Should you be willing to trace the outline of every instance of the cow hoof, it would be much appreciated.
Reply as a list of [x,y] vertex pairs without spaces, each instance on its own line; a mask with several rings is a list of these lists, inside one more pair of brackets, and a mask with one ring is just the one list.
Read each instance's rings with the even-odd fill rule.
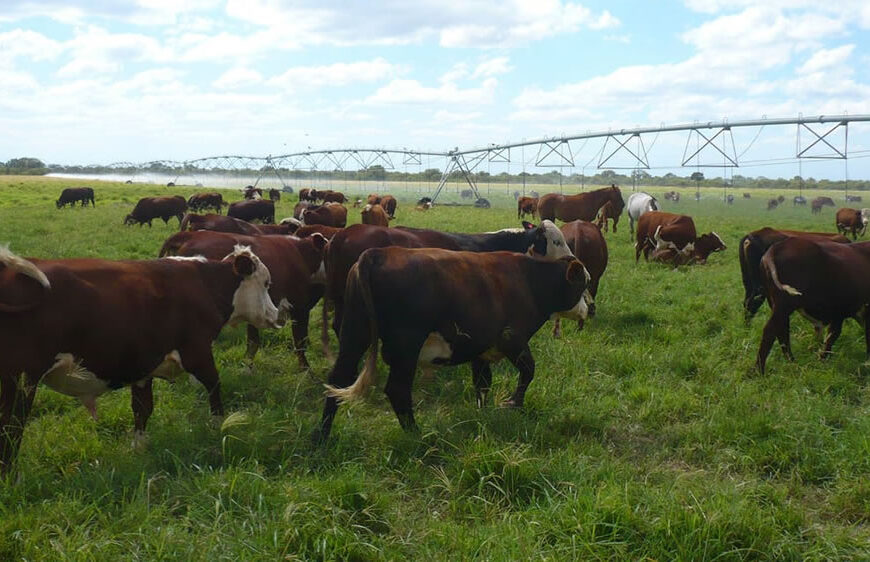
[[136,430],[133,435],[133,439],[131,445],[132,450],[138,452],[144,451],[147,447],[150,440],[148,435],[143,431]]
[[224,416],[222,415],[212,415],[209,420],[208,425],[211,429],[219,429],[223,426]]
[[500,407],[503,408],[521,408],[523,404],[519,403],[519,404],[514,400],[512,398],[501,403]]

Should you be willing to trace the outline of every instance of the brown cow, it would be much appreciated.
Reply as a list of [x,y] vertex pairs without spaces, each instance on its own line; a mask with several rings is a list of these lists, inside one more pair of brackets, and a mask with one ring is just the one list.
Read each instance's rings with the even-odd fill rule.
[[613,204],[611,201],[607,201],[600,209],[598,219],[598,227],[603,232],[608,232],[608,220],[613,220],[613,232],[617,233],[617,225],[620,214],[616,212]]
[[281,224],[262,224],[257,226],[257,229],[264,235],[293,235],[298,228],[298,225],[283,223]]
[[527,214],[533,217],[537,214],[538,200],[537,198],[527,197],[519,197],[517,200],[517,218],[519,219],[523,218]]
[[218,375],[210,347],[224,324],[245,321],[262,327],[277,326],[278,311],[265,291],[270,279],[268,270],[248,248],[234,248],[220,263],[198,259],[168,259],[137,261],[113,261],[93,259],[25,260],[4,249],[0,250],[0,352],[4,358],[0,367],[0,472],[10,471],[39,382],[81,401],[95,417],[97,397],[107,391],[129,385],[133,394],[132,403],[136,436],[142,436],[153,409],[151,377],[175,378],[181,371],[188,371],[207,388],[212,415],[223,415]]
[[[406,430],[416,429],[413,413],[412,384],[417,364],[456,365],[471,362],[478,405],[485,405],[492,378],[490,363],[505,357],[520,371],[516,392],[503,405],[519,408],[523,406],[525,393],[534,376],[535,364],[528,341],[554,313],[576,319],[589,274],[574,256],[555,261],[544,261],[526,255],[504,252],[483,254],[426,248],[420,249],[390,247],[370,249],[363,253],[348,279],[347,314],[341,330],[339,356],[329,376],[328,392],[320,425],[314,436],[316,442],[323,442],[329,435],[339,401],[360,398],[375,381],[379,343],[383,341],[383,359],[391,368],[385,390],[401,426]],[[369,355],[363,373],[356,378],[358,363],[368,349]]]
[[[584,264],[590,276],[588,287],[588,317],[594,317],[596,310],[595,302],[600,281],[606,269],[608,261],[608,251],[606,242],[599,228],[593,223],[578,220],[564,224],[560,229],[572,254]],[[561,323],[558,317],[554,324],[553,337],[561,337]],[[577,325],[580,330],[583,326],[583,321],[579,320]]]
[[308,225],[306,226],[300,226],[293,234],[300,238],[305,238],[311,236],[316,233],[324,236],[327,240],[331,240],[337,233],[343,230],[343,228],[326,226],[324,225]]
[[387,227],[389,226],[389,218],[383,208],[378,204],[367,204],[361,212],[361,220],[362,224],[373,225]]
[[319,224],[336,227],[345,227],[347,222],[347,208],[338,203],[330,203],[315,207],[310,207],[301,211],[301,222],[306,225]]
[[774,229],[769,227],[764,228],[751,232],[741,239],[738,249],[742,278],[745,290],[744,307],[744,315],[746,322],[749,322],[764,301],[761,278],[761,260],[763,255],[772,245],[792,237],[801,237],[820,240],[827,240],[839,243],[849,243],[849,239],[839,234]]
[[321,200],[325,203],[344,203],[348,201],[347,197],[343,193],[335,191],[329,190],[323,190],[314,192],[317,200]]
[[275,205],[273,201],[260,199],[258,200],[247,200],[237,201],[230,204],[227,216],[250,222],[258,220],[265,224],[270,224],[275,222],[274,218],[275,214]]
[[217,214],[221,214],[223,207],[228,205],[228,203],[224,201],[221,193],[215,192],[209,192],[205,193],[200,193],[192,195],[187,201],[188,208],[193,212],[199,212],[213,209]]
[[126,216],[124,224],[128,225],[137,224],[141,225],[147,223],[151,228],[153,219],[160,218],[167,224],[169,219],[174,216],[181,222],[187,208],[187,201],[181,196],[150,197],[146,197],[139,200],[131,213]]
[[743,193],[743,198],[746,199],[751,199],[751,194],[749,193]]
[[621,213],[625,205],[618,187],[613,184],[611,187],[596,190],[586,193],[568,196],[554,193],[546,194],[539,199],[538,206],[538,213],[542,220],[553,220],[557,219],[568,222],[575,220],[593,221],[597,215],[600,208],[608,201],[613,203],[617,215]]
[[[165,241],[159,255],[192,256],[203,256],[209,259],[218,259],[236,245],[244,245],[251,248],[268,268],[271,275],[271,283],[268,289],[272,301],[277,304],[282,319],[289,315],[291,319],[294,347],[300,367],[306,370],[309,366],[305,353],[308,343],[308,328],[310,311],[323,295],[325,276],[322,265],[327,239],[317,234],[303,240],[292,236],[249,236],[217,232],[199,231],[177,233]],[[249,325],[247,332],[247,356],[252,360],[259,348],[260,338],[257,327]]]
[[676,266],[694,261],[704,264],[710,253],[727,249],[720,236],[713,231],[698,237],[693,220],[690,216],[657,211],[649,211],[640,217],[636,234],[636,262],[643,251],[645,259],[649,259],[651,250],[655,250],[654,260],[669,262]]
[[370,193],[367,197],[367,204],[380,204],[381,202],[381,196],[375,193]]
[[811,210],[812,214],[819,214],[823,206],[829,206],[834,207],[835,205],[833,200],[829,197],[818,197],[813,199],[811,203]]
[[870,285],[866,281],[870,276],[870,242],[844,244],[793,236],[773,246],[764,255],[761,262],[762,279],[766,298],[771,307],[771,315],[764,328],[756,362],[758,370],[764,374],[766,361],[774,340],[778,340],[787,360],[795,360],[790,348],[789,318],[792,312],[799,310],[818,326],[828,325],[828,331],[821,357],[830,356],[832,346],[840,334],[844,320],[851,316],[864,326],[867,349],[870,357],[870,322],[865,322],[865,312],[870,299]]
[[768,211],[773,210],[777,208],[779,204],[779,201],[775,198],[770,198],[767,204],[767,209]]
[[862,237],[866,231],[868,220],[863,214],[861,210],[849,208],[840,208],[836,214],[835,222],[838,233],[845,235],[850,231],[853,239],[856,240],[859,233]]
[[391,195],[383,195],[379,204],[380,204],[390,219],[395,218],[395,214],[397,207],[397,202],[396,198]]
[[281,198],[281,194],[280,190],[272,188],[273,189],[269,189],[269,199],[274,202],[279,202]]
[[316,190],[311,189],[307,188],[304,188],[299,190],[299,201],[303,201],[316,202]]
[[201,215],[197,215],[188,213],[183,218],[180,225],[180,231],[190,230],[192,231],[205,230],[252,235],[258,235],[263,233],[257,226],[250,223],[232,217],[213,214]]
[[258,200],[262,198],[262,189],[249,185],[242,190],[244,199],[247,200]]

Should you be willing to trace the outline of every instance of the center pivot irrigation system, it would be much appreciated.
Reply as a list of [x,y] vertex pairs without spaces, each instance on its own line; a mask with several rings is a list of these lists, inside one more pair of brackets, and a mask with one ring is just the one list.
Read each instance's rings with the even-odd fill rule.
[[[842,115],[732,121],[713,121],[679,125],[611,130],[549,137],[502,144],[494,144],[462,150],[458,148],[444,152],[380,148],[349,148],[310,150],[274,156],[214,156],[180,162],[165,160],[142,163],[118,162],[108,165],[109,169],[143,172],[171,169],[180,176],[244,170],[258,172],[255,186],[265,175],[274,174],[283,185],[283,175],[297,171],[328,171],[366,170],[375,165],[380,165],[386,170],[396,170],[395,161],[405,166],[422,166],[424,158],[446,158],[446,164],[431,199],[436,200],[451,177],[457,173],[462,176],[477,199],[481,197],[473,174],[483,162],[510,165],[517,149],[536,148],[534,167],[575,168],[575,158],[591,139],[605,139],[596,155],[582,166],[583,170],[597,160],[595,168],[650,170],[649,154],[661,133],[688,132],[681,160],[680,167],[733,169],[740,166],[741,158],[755,142],[765,127],[796,125],[795,157],[802,178],[801,161],[808,159],[843,159],[848,182],[848,128],[850,123],[870,121],[869,114]],[[733,129],[758,127],[756,135],[738,154],[732,133]],[[793,160],[789,158],[766,161],[785,163]],[[528,163],[523,156],[522,167]]]

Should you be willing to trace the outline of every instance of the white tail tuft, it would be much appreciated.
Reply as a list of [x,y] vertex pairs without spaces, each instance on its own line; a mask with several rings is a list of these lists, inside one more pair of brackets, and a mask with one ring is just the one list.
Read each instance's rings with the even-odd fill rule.
[[8,245],[0,245],[0,262],[11,269],[37,280],[44,288],[49,289],[51,288],[50,282],[44,273],[40,270],[31,262],[11,252]]

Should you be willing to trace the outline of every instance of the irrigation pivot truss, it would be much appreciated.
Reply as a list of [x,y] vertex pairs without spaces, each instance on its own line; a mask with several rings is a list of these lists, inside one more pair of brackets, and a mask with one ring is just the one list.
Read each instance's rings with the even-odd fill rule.
[[[395,170],[397,165],[411,165],[422,166],[424,158],[443,158],[447,161],[431,200],[436,200],[450,177],[458,174],[465,180],[476,198],[480,197],[474,173],[483,162],[511,164],[513,151],[529,147],[535,149],[534,167],[576,167],[575,157],[590,139],[605,139],[596,157],[585,164],[600,168],[650,170],[650,152],[661,133],[688,133],[679,167],[740,167],[740,157],[750,148],[764,128],[795,125],[797,129],[794,159],[848,159],[848,125],[855,122],[870,122],[870,114],[843,115],[728,121],[724,120],[666,126],[619,129],[540,138],[518,142],[443,151],[423,151],[404,148],[344,148],[313,150],[261,157],[230,155],[207,157],[184,161],[161,160],[142,163],[118,162],[101,167],[120,172],[158,172],[195,177],[212,173],[254,172],[258,173],[255,185],[267,174],[273,174],[283,183],[283,174],[301,170],[310,171],[326,170],[330,171],[365,170],[378,164],[386,170]],[[759,127],[758,132],[749,144],[738,154],[732,133],[732,129]],[[628,163],[614,163],[617,158],[627,159]],[[572,143],[582,142],[582,147],[572,147]]]

